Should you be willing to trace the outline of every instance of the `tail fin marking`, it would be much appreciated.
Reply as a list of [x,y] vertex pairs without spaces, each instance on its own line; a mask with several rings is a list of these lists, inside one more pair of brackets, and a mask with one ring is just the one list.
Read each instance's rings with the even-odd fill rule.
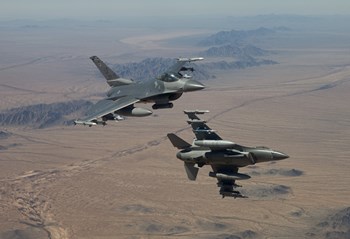
[[133,80],[121,78],[100,59],[99,57],[95,56],[91,56],[90,58],[94,63],[105,78],[106,79],[108,84],[112,87],[116,86],[125,85],[129,84],[134,83]]

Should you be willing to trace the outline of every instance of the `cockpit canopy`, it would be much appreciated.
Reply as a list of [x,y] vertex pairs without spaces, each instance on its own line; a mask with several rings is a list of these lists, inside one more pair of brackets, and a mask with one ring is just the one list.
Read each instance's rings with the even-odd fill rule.
[[174,82],[179,80],[179,78],[177,78],[174,74],[170,74],[166,73],[162,75],[159,80],[166,82]]

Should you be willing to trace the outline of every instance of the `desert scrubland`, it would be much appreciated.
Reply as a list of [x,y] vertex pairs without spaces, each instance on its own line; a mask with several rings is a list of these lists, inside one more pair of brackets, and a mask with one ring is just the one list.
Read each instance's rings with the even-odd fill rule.
[[[350,238],[350,176],[349,172],[350,162],[350,33],[338,30],[290,27],[274,29],[267,27],[270,32],[262,35],[260,26],[229,35],[228,42],[211,45],[216,34],[224,29],[187,28],[165,29],[126,28],[102,24],[102,26],[14,26],[1,28],[0,89],[0,117],[1,121],[0,144],[0,238],[72,239],[149,238]],[[146,68],[134,70],[141,74],[147,71],[148,62],[163,62],[161,58],[191,57],[206,53],[204,62],[198,63],[200,80],[208,87],[204,90],[186,94],[176,101],[173,109],[157,110],[151,117],[131,118],[118,122],[110,122],[106,127],[90,127],[74,126],[70,123],[83,113],[85,105],[78,107],[76,101],[95,102],[103,97],[108,86],[88,57],[98,55],[114,69],[124,69],[127,74],[134,74],[131,62],[137,63],[147,58],[158,58],[139,65]],[[189,142],[193,137],[183,113],[184,109],[207,109],[211,112],[201,117],[225,139],[249,146],[264,145],[288,154],[290,158],[282,161],[243,168],[239,171],[248,174],[253,178],[242,182],[242,191],[250,198],[244,199],[220,198],[215,179],[208,177],[209,167],[200,169],[197,181],[188,181],[182,163],[175,157],[176,151],[166,137],[167,132],[175,132]],[[58,116],[52,112],[51,107],[57,107]],[[62,102],[71,102],[70,105],[54,105]],[[256,47],[243,49],[247,45]],[[229,45],[235,48],[220,47]]]

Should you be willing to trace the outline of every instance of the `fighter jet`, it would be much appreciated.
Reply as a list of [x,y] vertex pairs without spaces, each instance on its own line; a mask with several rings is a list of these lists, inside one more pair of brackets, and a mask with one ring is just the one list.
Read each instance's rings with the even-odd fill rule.
[[107,98],[100,100],[88,111],[87,116],[73,123],[91,126],[96,125],[106,125],[106,121],[111,120],[121,120],[123,116],[128,116],[139,117],[148,116],[154,113],[150,110],[145,108],[135,107],[134,104],[139,102],[143,103],[154,102],[152,109],[172,108],[174,104],[170,102],[179,98],[185,92],[196,91],[205,88],[203,84],[190,78],[192,77],[181,72],[194,71],[193,67],[185,67],[185,63],[203,60],[203,58],[178,58],[176,63],[165,72],[157,78],[146,81],[136,82],[130,79],[122,78],[113,71],[101,60],[96,56],[89,57],[94,63],[105,78],[111,88],[107,93]]
[[199,168],[205,165],[211,165],[212,169],[208,176],[218,179],[217,186],[221,188],[219,192],[223,197],[246,198],[236,188],[241,186],[236,184],[236,180],[245,180],[251,177],[246,174],[238,173],[239,168],[264,162],[272,161],[276,161],[289,158],[289,156],[281,152],[270,149],[266,147],[248,147],[240,145],[231,141],[224,140],[213,130],[207,126],[206,121],[201,120],[197,115],[209,112],[205,110],[197,110],[193,111],[183,111],[189,118],[188,122],[192,128],[195,135],[192,145],[171,132],[167,135],[173,146],[181,150],[176,155],[178,159],[184,161],[184,166],[189,180],[196,180]]

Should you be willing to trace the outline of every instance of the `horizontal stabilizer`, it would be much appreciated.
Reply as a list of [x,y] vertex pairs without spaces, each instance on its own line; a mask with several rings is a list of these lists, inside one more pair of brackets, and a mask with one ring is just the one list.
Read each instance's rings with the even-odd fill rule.
[[175,147],[179,149],[184,149],[192,146],[188,143],[176,135],[172,133],[168,133],[170,134],[167,134],[167,136],[173,145]]
[[199,170],[200,169],[194,166],[196,164],[190,163],[186,163],[185,161],[184,165],[188,178],[188,179],[193,181],[196,180],[197,175]]

